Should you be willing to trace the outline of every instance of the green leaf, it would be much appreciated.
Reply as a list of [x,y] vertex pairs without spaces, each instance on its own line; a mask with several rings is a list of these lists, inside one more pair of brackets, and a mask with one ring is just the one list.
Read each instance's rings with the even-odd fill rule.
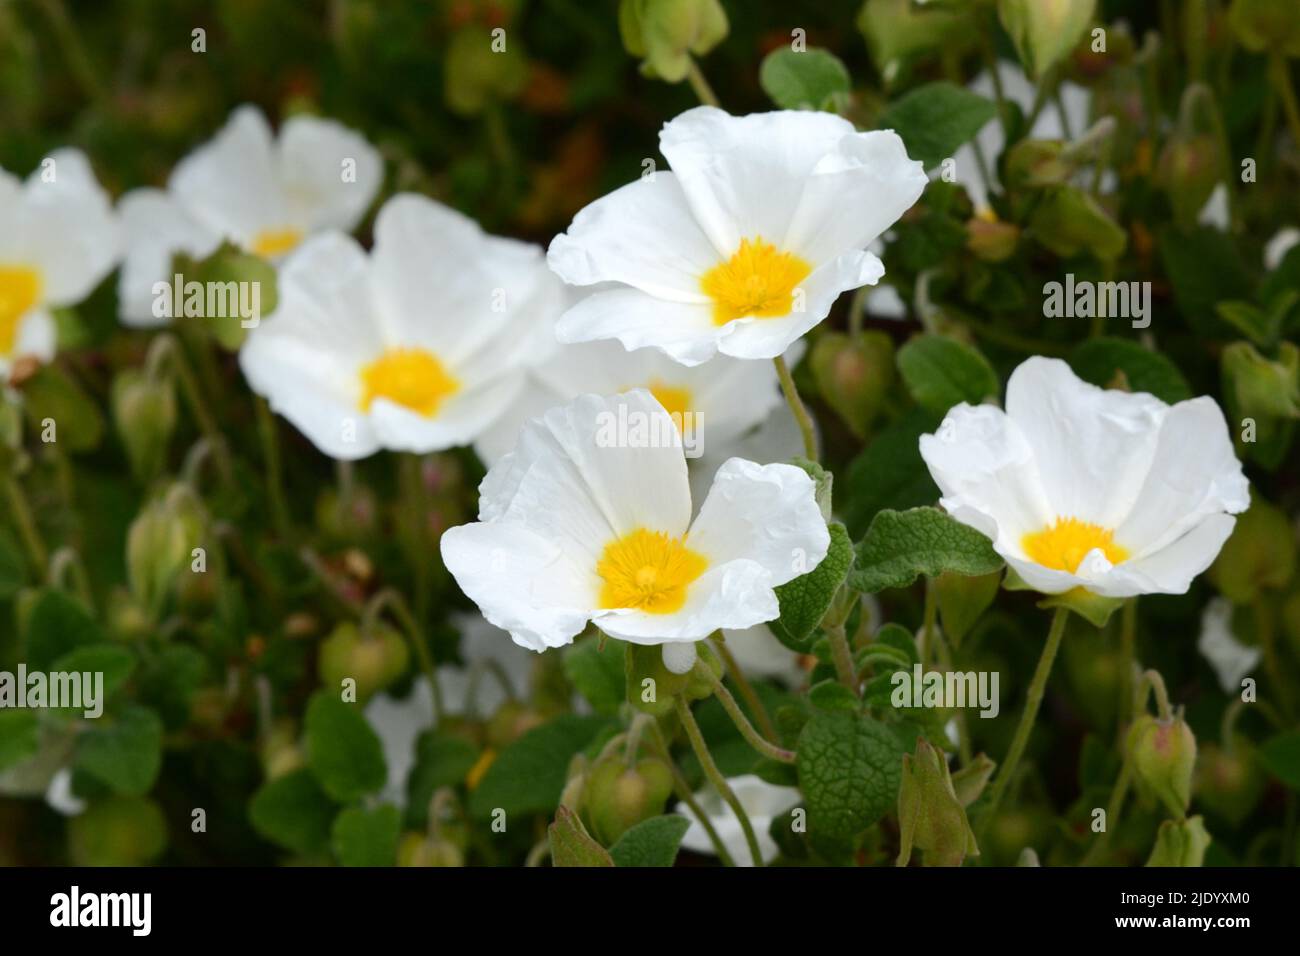
[[1002,567],[1003,561],[984,534],[959,522],[936,508],[916,508],[905,512],[882,511],[873,521],[865,537],[857,547],[854,567],[849,576],[850,584],[856,589],[872,593],[889,588],[907,587],[921,574],[932,577],[948,572],[970,575],[990,574]]
[[611,867],[615,865],[609,853],[587,833],[579,818],[566,807],[560,806],[557,810],[555,821],[548,828],[553,867]]
[[1149,393],[1167,403],[1172,404],[1192,398],[1192,391],[1178,367],[1163,354],[1146,348],[1134,341],[1112,337],[1100,337],[1087,340],[1072,351],[1068,363],[1079,377],[1099,387],[1108,387],[1114,380],[1117,372],[1122,372],[1132,391]]
[[335,818],[331,830],[331,842],[334,853],[341,865],[349,867],[386,867],[395,865],[397,848],[401,827],[401,815],[397,808],[390,805],[381,805],[372,809],[353,807],[344,810]]
[[952,157],[961,146],[974,138],[981,128],[996,115],[996,106],[991,100],[949,82],[935,82],[914,89],[890,105],[881,116],[878,125],[881,129],[894,129],[902,139],[910,157],[923,163],[927,169],[938,165],[946,158]]
[[803,52],[797,52],[787,46],[780,46],[767,55],[760,66],[759,77],[760,85],[777,106],[784,109],[838,110],[847,104],[851,83],[849,72],[838,58],[824,49],[810,48]]
[[628,829],[609,850],[616,867],[671,867],[675,861],[681,841],[690,824],[689,820],[679,814],[667,814],[645,820]]
[[1265,768],[1292,790],[1300,791],[1300,731],[1294,731],[1275,736],[1260,747],[1258,753],[1261,761]]
[[[59,658],[51,668],[52,672],[103,674],[103,683],[101,704],[119,688],[130,676],[136,666],[136,658],[129,650],[118,645],[105,643],[76,648]],[[83,688],[83,700],[86,693]]]
[[324,791],[308,769],[302,768],[265,783],[252,798],[249,809],[249,818],[255,830],[267,839],[287,849],[304,854],[321,851],[329,844],[332,824],[338,807]]
[[955,646],[959,646],[964,638],[995,598],[1001,583],[1000,575],[996,572],[978,576],[969,576],[948,572],[939,576],[935,581],[937,603],[943,633]]
[[138,706],[130,706],[114,717],[105,717],[95,721],[93,728],[79,737],[73,766],[106,784],[116,793],[127,795],[142,795],[152,788],[161,766],[163,729],[161,720],[154,711]]
[[857,538],[863,535],[878,512],[884,509],[902,510],[935,502],[940,495],[919,452],[919,437],[935,430],[940,422],[933,413],[923,409],[914,409],[884,430],[850,463],[844,483],[848,489],[840,510],[851,536]]
[[946,337],[927,334],[912,339],[901,348],[897,355],[898,366],[908,390],[919,404],[932,411],[942,413],[963,402],[978,404],[988,398],[996,398],[1000,391],[1000,383],[996,373],[983,356],[972,347]]
[[29,709],[2,709],[0,713],[0,773],[23,762],[36,754],[40,745],[40,733],[37,713]]
[[53,437],[59,448],[75,453],[92,450],[100,444],[105,425],[98,403],[85,393],[77,383],[57,365],[46,364],[22,385],[23,405],[32,429],[38,434],[44,435],[47,422],[53,422]]
[[624,654],[621,645],[607,645],[602,649],[598,640],[594,638],[588,638],[575,643],[563,653],[564,671],[569,680],[588,702],[596,713],[612,716],[617,714],[625,696]]
[[386,766],[380,740],[356,706],[345,703],[331,693],[320,691],[311,699],[305,716],[305,737],[308,763],[326,793],[340,802],[350,802],[382,787],[386,779]]
[[779,601],[780,617],[768,624],[774,635],[787,647],[799,653],[807,653],[808,644],[822,618],[830,607],[853,562],[853,547],[846,528],[837,521],[828,526],[830,543],[827,555],[815,569],[775,589]]
[[1170,228],[1159,233],[1156,243],[1165,271],[1172,286],[1178,312],[1187,317],[1194,331],[1200,334],[1221,337],[1227,328],[1217,315],[1216,305],[1223,300],[1242,300],[1250,298],[1251,280],[1241,256],[1238,242],[1229,235],[1207,226],[1186,232]]
[[860,704],[856,693],[835,679],[828,679],[820,682],[810,688],[808,699],[810,704],[821,710],[833,711],[838,710],[845,711],[856,711]]
[[844,845],[884,816],[895,804],[901,777],[902,744],[885,725],[865,716],[843,711],[819,711],[814,713],[799,735],[797,765],[800,787],[806,798],[809,836],[817,842]]
[[562,715],[529,731],[505,748],[494,761],[470,796],[469,807],[472,816],[481,819],[489,818],[497,808],[504,810],[508,817],[533,813],[549,813],[556,807],[566,780],[567,766],[573,754],[585,747],[607,722],[606,718],[597,716]]
[[476,746],[462,737],[434,730],[422,732],[416,742],[415,762],[407,779],[407,819],[410,826],[416,829],[424,829],[427,824],[428,805],[435,791],[444,786],[454,787],[464,783],[469,773],[479,758],[480,752]]
[[63,591],[48,589],[41,592],[35,601],[27,620],[26,631],[27,652],[26,659],[29,670],[51,671],[56,660],[75,649],[103,641],[105,637],[100,627],[77,600]]

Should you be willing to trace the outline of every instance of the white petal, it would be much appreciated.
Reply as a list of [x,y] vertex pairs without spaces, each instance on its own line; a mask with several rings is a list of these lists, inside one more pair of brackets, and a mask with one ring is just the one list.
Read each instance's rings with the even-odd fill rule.
[[140,328],[166,325],[171,319],[155,315],[153,285],[160,281],[173,282],[172,261],[176,254],[183,253],[195,258],[207,257],[219,245],[220,237],[197,222],[166,191],[149,188],[133,190],[122,197],[118,206],[125,248],[125,256],[118,282],[119,314],[125,325]]
[[1043,489],[1056,517],[1072,517],[1113,529],[1129,514],[1155,455],[1160,426],[1169,407],[1151,395],[1102,389],[1080,380],[1062,360],[1034,357],[1021,364],[1009,378],[1006,399],[1007,413],[1025,435],[1037,461]]
[[761,624],[744,629],[724,631],[726,645],[744,673],[755,676],[774,678],[791,687],[798,687],[806,680],[807,674],[799,665],[798,656],[779,642],[766,625]]
[[280,185],[271,129],[264,115],[254,106],[241,106],[234,111],[225,125],[213,139],[196,149],[178,164],[169,180],[169,191],[207,228],[247,247],[261,229],[303,225],[287,221],[288,211]]
[[628,350],[655,346],[682,364],[697,365],[714,356],[718,349],[719,327],[713,323],[711,305],[687,304],[658,299],[633,288],[616,288],[595,292],[572,306],[560,319],[556,326],[557,340],[566,344],[616,338]]
[[443,401],[434,416],[428,417],[382,398],[373,401],[369,411],[370,421],[383,447],[391,450],[410,451],[421,454],[470,444],[498,418],[510,404],[523,385],[522,372],[512,376],[499,378],[479,386],[457,392]]
[[490,467],[512,450],[518,441],[520,429],[529,419],[541,416],[549,409],[563,403],[572,396],[563,394],[538,380],[537,376],[529,375],[513,400],[489,426],[479,431],[474,441],[474,448],[480,459]]
[[1216,185],[1198,214],[1198,224],[1223,231],[1227,231],[1230,227],[1230,221],[1229,198],[1226,185],[1221,182]]
[[[778,855],[779,848],[770,835],[772,819],[800,804],[801,796],[797,789],[769,784],[754,774],[728,778],[728,784],[752,824],[763,861],[770,862]],[[705,788],[694,796],[696,804],[701,807],[737,866],[753,866],[753,861],[743,829],[730,806],[723,801],[712,788]],[[677,811],[693,821],[682,840],[682,846],[697,853],[713,855],[715,850],[708,834],[687,804],[678,804]]]
[[[735,560],[748,560],[760,564],[770,574],[770,586],[781,585],[815,568],[825,558],[829,545],[829,534],[814,496],[814,484],[806,472],[796,466],[781,464],[760,465],[734,457],[719,469],[711,489],[687,537],[688,546],[708,558],[712,566]],[[753,621],[732,627],[749,626]]]
[[333,229],[349,232],[354,229],[374,198],[382,182],[383,168],[379,154],[362,136],[333,120],[300,115],[289,118],[283,125],[278,144],[278,175],[283,187],[288,219],[313,231]]
[[1241,681],[1259,665],[1262,655],[1261,648],[1242,644],[1232,631],[1233,606],[1225,597],[1215,597],[1205,605],[1201,618],[1201,631],[1197,646],[1202,655],[1211,665],[1224,692],[1233,695],[1241,690]]
[[381,796],[385,801],[400,807],[406,806],[407,780],[415,762],[416,741],[421,733],[434,725],[432,694],[427,679],[421,676],[414,680],[409,694],[404,698],[398,698],[386,693],[377,694],[365,707],[364,717],[380,740],[387,769],[387,782]]
[[1154,553],[1125,561],[1114,568],[1102,586],[1093,588],[1098,593],[1119,597],[1148,593],[1182,594],[1187,592],[1192,580],[1210,566],[1232,532],[1236,519],[1231,515],[1219,513],[1207,517],[1176,540]]
[[1278,267],[1291,249],[1300,243],[1300,229],[1293,227],[1283,227],[1266,244],[1264,254],[1264,265],[1267,270],[1272,271]]
[[591,594],[585,570],[574,565],[558,545],[518,524],[502,522],[481,522],[448,529],[441,538],[442,559],[464,593],[478,605],[487,621],[509,632],[514,642],[535,652],[568,644],[587,624]]
[[[107,193],[100,187],[83,153],[64,148],[49,155],[54,165],[34,171],[28,178],[16,206],[11,206],[11,219],[3,224],[7,235],[0,239],[0,260],[34,266],[41,275],[41,301],[55,307],[78,303],[90,293],[117,263],[121,249],[119,227]],[[46,168],[52,172],[54,181],[43,181]]]
[[13,351],[10,358],[14,359],[24,356],[30,356],[38,359],[43,363],[47,363],[54,358],[57,347],[57,326],[53,317],[46,309],[38,307],[27,312],[19,322]]
[[670,172],[656,172],[653,179],[644,178],[624,186],[588,205],[576,215],[567,232],[553,239],[547,257],[551,268],[569,284],[585,286],[605,282],[616,282],[632,286],[652,296],[674,302],[703,303],[709,301],[700,288],[700,276],[718,263],[720,255],[697,224],[676,177]]
[[936,433],[920,437],[920,453],[942,494],[941,504],[951,515],[987,534],[1007,553],[1024,556],[1020,543],[1024,535],[1049,525],[1056,518],[1041,484],[1032,448],[1016,423],[1001,410],[991,405],[970,406],[964,403],[950,410]]
[[763,238],[774,244],[784,240],[800,203],[805,184],[823,158],[834,151],[843,137],[856,134],[851,122],[825,112],[781,111],[734,117],[718,109],[703,106],[691,109],[665,124],[660,136],[660,148],[679,180],[692,211],[722,258],[729,258],[744,239]]
[[864,249],[918,200],[927,183],[922,163],[909,159],[901,138],[893,130],[846,134],[817,163],[803,187],[803,192],[788,229],[783,247],[814,263],[826,262],[846,252]]
[[1222,411],[1212,399],[1204,396],[1174,405],[1163,419],[1151,464],[1130,511],[1116,531],[1116,540],[1138,558],[1158,551],[1210,515],[1224,512],[1237,514],[1249,508],[1249,486],[1236,455]]

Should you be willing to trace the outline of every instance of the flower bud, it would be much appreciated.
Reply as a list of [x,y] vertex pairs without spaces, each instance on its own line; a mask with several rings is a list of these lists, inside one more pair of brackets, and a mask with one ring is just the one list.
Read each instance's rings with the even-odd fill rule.
[[1264,590],[1284,589],[1292,579],[1297,563],[1291,527],[1285,512],[1252,492],[1250,508],[1238,517],[1232,532],[1210,569],[1210,578],[1223,595],[1235,604],[1252,606]]
[[135,600],[156,618],[171,595],[179,574],[189,572],[193,549],[203,545],[208,519],[200,501],[188,484],[179,482],[172,485],[143,508],[132,523],[127,535],[126,560],[130,589]]
[[1201,750],[1196,764],[1195,791],[1198,803],[1220,815],[1235,827],[1241,824],[1255,809],[1266,786],[1267,781],[1256,760],[1253,747],[1243,738],[1237,736],[1229,749],[1213,743],[1206,744]]
[[363,634],[355,623],[345,622],[338,625],[321,645],[318,660],[318,673],[325,687],[332,693],[338,693],[344,679],[351,678],[356,682],[357,702],[363,703],[380,690],[390,685],[405,673],[409,660],[409,651],[400,634],[384,624],[376,624],[369,634]]
[[1257,418],[1300,418],[1300,350],[1293,343],[1283,342],[1280,347],[1278,361],[1267,360],[1250,342],[1238,341],[1224,348],[1221,359],[1225,389],[1231,401],[1234,412],[1239,416]]
[[1153,796],[1177,818],[1182,818],[1190,802],[1192,777],[1196,756],[1196,742],[1191,730],[1181,716],[1164,720],[1145,714],[1135,720],[1128,733],[1128,745],[1139,788]]
[[402,867],[461,867],[465,865],[463,852],[456,844],[448,840],[436,837],[429,837],[417,832],[406,832],[399,842],[397,853],[397,866]]
[[345,496],[341,495],[335,487],[325,488],[318,497],[315,510],[317,527],[333,541],[355,541],[364,539],[373,533],[377,526],[378,506],[374,492],[368,486],[357,485]]
[[696,644],[697,660],[688,677],[685,693],[688,700],[701,700],[713,695],[713,682],[708,675],[712,674],[714,678],[720,679],[724,673],[724,665],[708,642],[702,641]]
[[888,83],[892,83],[906,61],[923,54],[940,51],[957,53],[974,45],[979,35],[973,29],[973,17],[969,8],[963,9],[960,5],[917,4],[910,0],[867,0],[857,17],[857,26],[864,36],[873,60]]
[[623,0],[619,12],[619,25],[624,44],[629,53],[643,58],[642,71],[674,83],[685,79],[690,65],[691,55],[703,56],[728,36],[729,25],[725,11],[719,0]]
[[949,771],[945,754],[935,748],[923,737],[918,737],[915,755],[904,754],[898,802],[901,842],[897,865],[906,867],[914,847],[925,852],[924,864],[928,866],[959,866],[967,855],[978,855],[979,851],[964,808],[955,791]]
[[1228,17],[1230,25],[1239,42],[1253,52],[1269,51],[1285,57],[1300,57],[1300,20],[1296,16],[1296,9],[1293,0],[1233,0]]
[[1083,37],[1095,14],[1096,0],[999,0],[998,9],[1001,22],[1014,43],[1021,61],[1031,78],[1041,78],[1046,71],[1069,54]]
[[488,746],[500,750],[513,742],[529,730],[544,722],[544,717],[531,708],[516,701],[506,701],[496,712],[487,723],[486,732]]
[[1223,157],[1216,138],[1208,133],[1176,134],[1166,142],[1157,165],[1156,179],[1166,194],[1177,220],[1186,225],[1194,224],[1201,210],[1222,177]]
[[125,370],[115,378],[111,391],[111,403],[114,426],[125,449],[132,472],[139,481],[147,482],[161,471],[177,419],[175,392],[170,379],[156,378],[136,370]]
[[1067,151],[1068,144],[1059,140],[1025,139],[1013,146],[1007,151],[1004,166],[1007,189],[1036,188],[1059,185],[1068,182],[1077,170],[1078,166]]
[[1005,261],[1015,254],[1021,232],[1020,228],[1014,224],[1000,221],[990,221],[979,218],[973,218],[967,222],[967,248],[976,258],[989,263],[996,263]]
[[1123,229],[1112,220],[1091,195],[1071,186],[1060,186],[1048,190],[1035,210],[1030,225],[1034,236],[1043,245],[1063,258],[1069,258],[1085,251],[1102,260],[1115,260],[1122,254],[1127,244],[1127,237]]
[[637,710],[655,716],[661,716],[672,711],[674,707],[673,698],[687,687],[689,674],[674,674],[664,665],[660,647],[656,645],[639,645],[628,643],[625,649],[625,680],[627,699]]
[[621,757],[612,755],[597,761],[588,774],[582,797],[583,805],[592,835],[606,846],[610,846],[631,826],[662,813],[673,786],[672,775],[667,765],[657,758],[643,758],[630,768]]
[[1203,817],[1195,816],[1184,820],[1167,820],[1162,822],[1157,833],[1156,843],[1145,865],[1149,867],[1200,867],[1211,838],[1204,826]]
[[880,411],[894,381],[894,349],[890,336],[878,331],[867,331],[855,337],[836,332],[825,333],[816,340],[810,356],[811,369],[821,395],[857,437],[864,438],[871,423]]

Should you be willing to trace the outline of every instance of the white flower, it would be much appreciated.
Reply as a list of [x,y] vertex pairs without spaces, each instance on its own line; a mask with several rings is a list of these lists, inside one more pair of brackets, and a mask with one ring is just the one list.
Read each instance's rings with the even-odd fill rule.
[[237,108],[219,133],[184,159],[172,173],[166,190],[147,188],[133,190],[123,197],[119,208],[126,236],[127,254],[119,280],[119,315],[125,324],[138,327],[158,326],[170,320],[154,315],[152,287],[158,281],[172,282],[171,262],[177,252],[200,258],[210,255],[225,239],[272,261],[278,261],[310,235],[327,230],[350,232],[358,224],[382,184],[383,168],[379,154],[363,137],[333,120],[301,115],[286,119],[276,140],[262,111],[249,105]]
[[1198,649],[1212,667],[1221,686],[1226,693],[1231,694],[1241,691],[1241,681],[1257,667],[1262,657],[1261,648],[1243,645],[1232,632],[1233,605],[1226,598],[1216,597],[1207,603],[1202,614]]
[[1018,366],[1007,385],[1006,412],[990,405],[959,405],[950,410],[936,435],[921,436],[920,451],[943,495],[940,503],[953,517],[989,536],[995,549],[1028,585],[1043,593],[1060,593],[1078,586],[1104,596],[1125,597],[1146,593],[1185,593],[1192,579],[1208,567],[1233,529],[1236,514],[1249,507],[1248,485],[1234,451],[1222,412],[1211,398],[1201,397],[1170,406],[1148,394],[1100,389],[1077,378],[1064,361],[1035,357]]
[[1229,198],[1226,185],[1221,182],[1215,186],[1198,214],[1198,224],[1216,229],[1220,231],[1227,231],[1230,227],[1230,219]]
[[[802,799],[798,789],[770,784],[754,775],[745,775],[728,779],[728,783],[752,824],[763,861],[768,863],[777,856],[779,849],[768,832],[773,819],[799,805]],[[695,794],[695,799],[716,831],[720,840],[738,866],[753,866],[753,860],[739,820],[731,808],[711,786]],[[715,850],[709,835],[688,805],[679,802],[677,812],[692,821],[681,842],[684,848],[702,854],[713,855]]]
[[823,319],[841,292],[879,281],[884,265],[865,248],[917,200],[927,182],[920,163],[909,160],[901,140],[893,131],[857,132],[849,121],[824,112],[783,111],[735,117],[715,108],[699,106],[668,122],[660,133],[660,148],[673,170],[644,177],[600,199],[579,212],[568,232],[554,239],[547,256],[553,269],[570,284],[599,287],[567,311],[556,330],[563,343],[617,338],[628,349],[655,346],[683,364],[697,365],[719,352],[745,359],[774,358]]
[[[472,705],[480,716],[493,714],[506,700],[505,691],[496,681],[481,674],[477,678],[474,699],[470,701],[470,692],[475,670],[490,665],[498,665],[518,695],[526,692],[533,657],[504,639],[506,635],[478,615],[466,613],[452,616],[461,634],[460,654],[467,666],[443,666],[438,669],[439,687],[445,712],[452,715],[464,715]],[[366,706],[365,717],[380,739],[386,761],[388,780],[380,798],[400,806],[406,805],[407,781],[415,762],[417,740],[421,733],[435,726],[431,689],[426,678],[422,675],[414,680],[409,694],[403,699],[384,693],[376,695]]]
[[377,214],[374,249],[368,256],[352,238],[332,232],[308,240],[283,266],[279,279],[279,303],[274,314],[254,328],[240,351],[240,364],[251,385],[326,454],[339,459],[358,459],[383,448],[423,453],[471,443],[510,405],[523,383],[523,359],[534,350],[540,331],[549,330],[560,286],[546,268],[540,247],[484,234],[473,221],[424,197],[404,193],[389,200]]
[[719,469],[710,492],[693,521],[686,464],[673,421],[650,393],[640,389],[612,397],[585,395],[526,424],[514,450],[491,467],[480,488],[480,522],[449,529],[440,542],[445,565],[488,620],[509,632],[517,644],[539,651],[567,644],[591,621],[612,636],[640,644],[701,640],[718,628],[744,628],[779,616],[774,588],[819,564],[830,542],[808,475],[795,466],[731,459]]
[[789,687],[798,688],[807,680],[808,672],[800,665],[800,656],[780,643],[766,624],[760,624],[741,630],[724,629],[723,634],[726,646],[743,672],[750,676],[772,678]]
[[616,342],[602,341],[557,347],[552,357],[529,370],[529,382],[505,414],[475,442],[475,449],[487,464],[492,464],[512,448],[524,422],[585,393],[614,394],[636,388],[647,388],[671,415],[679,416],[686,441],[698,443],[701,452],[715,442],[726,446],[765,420],[782,400],[774,367],[769,363],[748,362],[720,355],[704,364],[688,368],[655,349],[626,350]]
[[1264,264],[1266,269],[1271,272],[1279,266],[1290,250],[1300,242],[1300,230],[1295,227],[1283,227],[1266,243],[1264,255]]
[[76,304],[86,297],[115,265],[119,257],[119,233],[109,197],[96,180],[85,156],[80,151],[65,149],[54,152],[23,182],[0,168],[0,383],[7,381],[15,360],[25,356],[48,362],[56,352],[56,328],[50,309]]

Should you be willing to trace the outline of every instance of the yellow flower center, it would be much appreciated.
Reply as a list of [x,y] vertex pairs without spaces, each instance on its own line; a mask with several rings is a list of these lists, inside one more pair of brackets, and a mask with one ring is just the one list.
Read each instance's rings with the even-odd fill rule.
[[398,348],[389,350],[361,370],[363,390],[359,408],[367,412],[375,399],[383,398],[427,417],[432,417],[437,411],[442,401],[459,390],[459,382],[449,374],[436,356],[420,348]]
[[0,355],[8,356],[12,353],[17,343],[20,320],[38,301],[41,289],[41,275],[30,267],[0,265]]
[[294,249],[303,239],[302,231],[291,227],[266,229],[259,231],[252,240],[251,251],[258,256],[269,259],[278,257]]
[[632,608],[654,614],[666,614],[678,611],[685,603],[688,585],[700,576],[708,567],[707,559],[686,547],[681,539],[673,538],[665,533],[640,528],[607,544],[596,566],[596,572],[604,583],[599,594],[599,607],[606,609],[617,608]]
[[686,419],[686,415],[690,413],[693,396],[689,388],[671,385],[659,380],[655,380],[645,386],[673,419],[680,429]]
[[1039,531],[1024,535],[1021,542],[1026,555],[1032,560],[1045,567],[1075,573],[1088,553],[1099,548],[1113,566],[1129,558],[1129,552],[1113,541],[1114,531],[1092,523],[1084,522],[1072,517],[1057,518],[1055,523]]
[[810,264],[792,253],[782,252],[760,237],[742,240],[739,248],[729,260],[714,267],[702,275],[700,281],[702,291],[714,301],[713,320],[718,326],[745,317],[770,318],[788,315],[793,309],[794,292],[798,286],[813,270]]

